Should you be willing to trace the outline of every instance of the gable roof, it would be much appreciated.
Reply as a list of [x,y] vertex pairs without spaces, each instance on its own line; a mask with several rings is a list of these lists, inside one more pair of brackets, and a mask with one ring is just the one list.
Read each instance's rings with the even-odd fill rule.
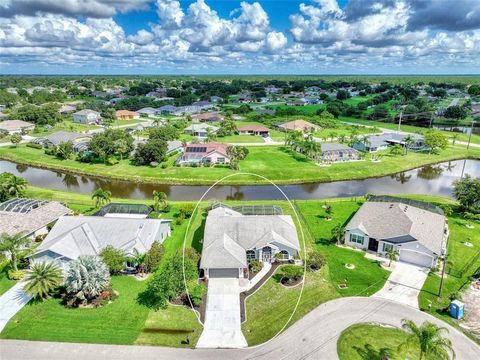
[[48,141],[54,145],[57,145],[63,142],[72,141],[73,141],[80,138],[89,138],[92,136],[91,135],[65,131],[58,131],[48,135],[43,138]]
[[117,117],[122,116],[137,116],[138,114],[138,113],[133,111],[127,110],[118,110],[117,109],[116,114]]
[[207,217],[205,228],[202,255],[200,266],[202,268],[235,268],[247,266],[246,254],[246,250],[263,248],[268,245],[280,244],[298,251],[300,247],[298,238],[295,226],[291,217],[286,215],[244,215],[231,209],[222,207],[219,207],[210,211]]
[[118,217],[73,216],[61,217],[35,252],[35,255],[47,251],[52,251],[68,259],[75,259],[80,255],[98,255],[106,246],[110,245],[118,249],[122,249],[127,253],[131,253],[136,249],[139,253],[144,253],[148,251],[155,240],[158,240],[158,233],[168,233],[170,226],[170,221],[151,219],[145,219]]
[[320,126],[311,123],[305,120],[301,119],[297,120],[295,120],[288,122],[280,124],[279,127],[280,127],[287,130],[297,130],[304,131],[310,129],[320,129]]
[[370,237],[395,243],[403,243],[413,241],[418,241],[428,249],[437,254],[441,253],[444,236],[445,218],[444,216],[430,211],[399,202],[369,202],[364,203],[347,225],[345,230],[350,230],[359,229]]
[[215,152],[218,152],[228,158],[227,149],[229,145],[224,143],[212,142],[207,143],[199,144],[190,144],[186,145],[185,149],[185,153],[193,153],[199,155],[207,156]]
[[91,114],[93,115],[100,116],[100,113],[96,111],[89,109],[84,109],[79,111],[78,111],[73,114],[74,115],[87,115]]
[[6,120],[1,122],[0,123],[0,130],[9,131],[21,130],[25,128],[33,127],[34,125],[33,123],[22,121],[24,120]]
[[194,123],[184,129],[184,131],[192,131],[198,132],[200,131],[205,132],[208,130],[206,129],[210,129],[214,132],[218,131],[219,128],[215,126],[204,123]]
[[239,131],[248,131],[265,132],[269,132],[270,130],[269,128],[261,125],[245,125],[238,128]]

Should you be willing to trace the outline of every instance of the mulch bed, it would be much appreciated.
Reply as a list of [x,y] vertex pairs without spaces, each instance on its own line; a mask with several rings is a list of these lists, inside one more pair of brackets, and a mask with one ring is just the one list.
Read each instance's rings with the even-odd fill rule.
[[303,276],[295,280],[286,278],[285,277],[281,279],[280,283],[284,286],[287,287],[294,287],[299,284],[303,281]]
[[256,291],[270,278],[277,268],[279,266],[283,264],[273,263],[271,268],[267,274],[253,287],[250,290],[240,293],[241,323],[245,322],[246,318],[246,312],[245,299]]

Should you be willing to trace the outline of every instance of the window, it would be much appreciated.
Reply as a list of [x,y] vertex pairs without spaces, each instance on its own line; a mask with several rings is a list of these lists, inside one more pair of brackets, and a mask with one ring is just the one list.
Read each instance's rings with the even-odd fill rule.
[[387,252],[392,249],[393,249],[393,245],[392,244],[384,243],[383,244],[383,252]]
[[280,251],[276,256],[279,260],[287,260],[289,259],[289,255],[288,251],[284,250]]
[[364,237],[360,235],[354,234],[350,234],[350,242],[361,244],[363,245],[364,243]]
[[255,252],[254,250],[247,250],[246,253],[247,260],[254,260],[256,259]]

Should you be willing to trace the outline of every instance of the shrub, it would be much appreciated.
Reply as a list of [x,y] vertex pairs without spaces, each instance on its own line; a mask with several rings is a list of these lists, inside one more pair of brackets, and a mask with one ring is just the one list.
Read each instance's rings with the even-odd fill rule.
[[109,245],[100,252],[100,256],[109,269],[110,273],[114,274],[118,273],[125,268],[125,260],[126,256],[123,250],[114,248],[112,245]]
[[25,279],[25,284],[24,289],[26,293],[38,298],[45,298],[49,296],[49,294],[62,284],[63,280],[63,276],[61,268],[55,262],[38,262],[33,264],[27,272]]
[[259,272],[262,268],[263,266],[261,262],[257,260],[251,260],[250,262],[249,260],[249,265],[250,271],[254,272],[255,273]]
[[307,258],[307,268],[311,271],[316,271],[320,269],[325,264],[325,260],[324,256],[317,252],[313,251],[308,253]]
[[111,156],[107,158],[106,163],[106,164],[110,165],[114,165],[119,163],[119,161],[115,156]]
[[188,284],[188,292],[190,299],[190,300],[194,306],[198,306],[202,303],[203,299],[203,296],[206,294],[207,290],[206,286],[198,284],[196,282],[192,282]]
[[283,266],[280,271],[284,278],[285,277],[289,279],[297,280],[301,278],[303,274],[304,269],[302,267],[294,265],[286,265],[288,266]]
[[188,203],[181,205],[179,211],[181,217],[183,214],[184,219],[187,219],[191,217],[193,213],[195,208],[194,204]]
[[164,255],[165,250],[164,249],[163,245],[156,241],[155,241],[147,253],[145,257],[145,270],[148,272],[152,272],[156,271]]
[[15,281],[21,280],[23,279],[25,275],[25,271],[23,270],[9,270],[8,273],[8,278],[11,280],[17,280]]
[[31,143],[27,143],[26,146],[32,148],[37,149],[41,149],[44,147],[40,144],[35,143],[29,142]]

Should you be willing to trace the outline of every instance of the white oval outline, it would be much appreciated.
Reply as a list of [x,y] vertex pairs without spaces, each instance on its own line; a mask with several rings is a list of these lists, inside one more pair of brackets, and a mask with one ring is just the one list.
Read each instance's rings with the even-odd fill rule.
[[186,241],[190,230],[191,222],[200,204],[211,189],[224,180],[228,179],[228,178],[240,175],[255,176],[268,182],[276,188],[281,193],[288,203],[291,208],[292,208],[299,225],[303,243],[304,258],[304,278],[302,282],[302,286],[294,308],[290,316],[284,325],[274,336],[263,343],[243,348],[235,348],[238,349],[252,349],[263,346],[275,339],[283,332],[291,321],[297,309],[303,294],[306,281],[306,259],[307,255],[305,238],[302,224],[298,214],[290,199],[286,195],[283,190],[269,179],[259,174],[246,172],[235,173],[227,175],[218,180],[208,188],[197,202],[190,218],[189,219],[186,230],[182,250],[182,267],[184,286],[190,306],[200,324],[204,327],[204,323],[201,323],[199,315],[194,309],[193,305],[190,299],[186,280],[185,267],[185,257]]

